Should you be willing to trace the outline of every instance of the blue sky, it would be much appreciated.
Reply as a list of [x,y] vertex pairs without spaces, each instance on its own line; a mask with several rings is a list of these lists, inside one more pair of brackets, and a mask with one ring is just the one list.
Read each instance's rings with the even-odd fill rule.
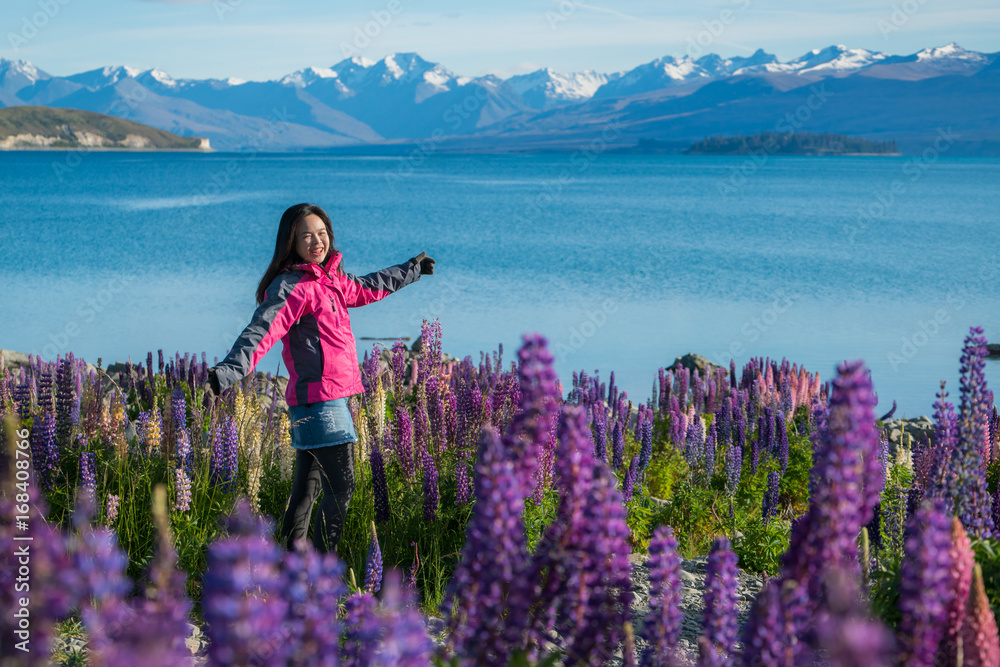
[[[683,2],[621,1],[593,4],[579,0],[508,0],[488,3],[451,0],[364,0],[347,3],[327,0],[299,0],[294,6],[275,0],[4,0],[0,5],[0,57],[28,60],[52,74],[67,75],[107,65],[157,67],[177,78],[237,77],[252,80],[273,79],[306,66],[329,66],[354,53],[375,60],[394,52],[414,51],[460,75],[475,76],[491,73],[504,77],[548,66],[563,72],[591,69],[607,72],[625,70],[665,55],[717,53],[723,56],[748,55],[760,46],[785,61],[833,43],[902,55],[951,42],[982,52],[1000,52],[1000,5],[994,0],[895,0],[804,3],[787,0],[730,0]],[[366,28],[370,36],[357,38]]]

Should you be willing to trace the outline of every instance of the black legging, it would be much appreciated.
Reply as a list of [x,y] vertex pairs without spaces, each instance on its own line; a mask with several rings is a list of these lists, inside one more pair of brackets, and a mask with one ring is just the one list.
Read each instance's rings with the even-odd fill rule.
[[339,541],[354,487],[353,441],[344,444],[321,447],[307,450],[297,449],[290,500],[282,522],[282,541],[287,549],[291,550],[294,546],[294,541],[307,536],[309,520],[314,502],[322,489],[323,495],[315,520],[313,532],[313,544],[319,552],[334,551]]

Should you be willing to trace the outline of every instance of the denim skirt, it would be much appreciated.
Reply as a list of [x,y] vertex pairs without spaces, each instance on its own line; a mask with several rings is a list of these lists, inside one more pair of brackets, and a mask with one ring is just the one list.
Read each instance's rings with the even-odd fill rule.
[[348,404],[348,398],[344,398],[288,407],[291,426],[291,445],[298,449],[311,449],[357,441],[357,436],[353,420]]

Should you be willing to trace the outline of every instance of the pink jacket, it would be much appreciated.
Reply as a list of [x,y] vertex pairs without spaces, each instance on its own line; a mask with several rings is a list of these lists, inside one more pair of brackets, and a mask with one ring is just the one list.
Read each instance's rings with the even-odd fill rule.
[[355,339],[351,329],[348,309],[373,303],[420,278],[420,265],[412,260],[359,277],[352,274],[338,275],[336,269],[343,256],[335,251],[323,265],[308,263],[287,266],[267,287],[264,300],[253,314],[251,322],[238,338],[224,360],[215,367],[221,391],[228,388],[250,373],[278,339],[283,343],[282,357],[290,376],[286,391],[286,401],[289,406],[332,400],[363,392]]

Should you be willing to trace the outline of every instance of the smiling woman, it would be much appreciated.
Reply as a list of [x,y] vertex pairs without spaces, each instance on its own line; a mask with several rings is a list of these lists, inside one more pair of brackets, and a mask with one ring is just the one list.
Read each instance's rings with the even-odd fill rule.
[[285,547],[291,549],[299,539],[306,537],[313,505],[322,489],[323,497],[313,530],[313,545],[322,552],[336,548],[354,487],[353,443],[358,439],[346,398],[363,392],[355,342],[347,309],[370,304],[433,272],[434,260],[422,253],[406,262],[360,277],[344,273],[329,217],[318,205],[304,203],[287,208],[279,224],[273,258],[258,286],[256,312],[223,361],[209,370],[205,403],[249,374],[279,338],[283,344],[282,356],[290,375],[285,395],[291,421],[291,444],[297,450],[291,495],[281,528]]

